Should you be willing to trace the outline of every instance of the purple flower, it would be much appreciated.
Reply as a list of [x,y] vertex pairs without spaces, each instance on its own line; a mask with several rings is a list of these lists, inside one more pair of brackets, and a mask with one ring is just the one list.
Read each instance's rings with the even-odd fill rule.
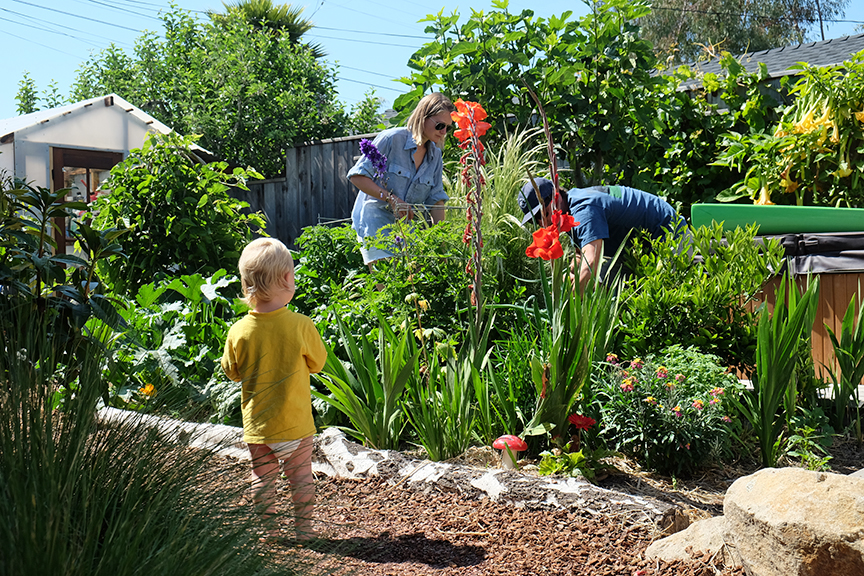
[[361,153],[373,164],[375,175],[377,177],[381,177],[386,172],[387,162],[386,156],[381,153],[374,144],[373,142],[367,139],[361,139],[359,145]]

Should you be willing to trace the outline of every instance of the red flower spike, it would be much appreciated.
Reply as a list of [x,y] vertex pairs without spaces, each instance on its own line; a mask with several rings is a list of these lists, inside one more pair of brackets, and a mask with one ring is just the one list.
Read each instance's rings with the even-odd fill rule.
[[574,221],[573,215],[565,214],[559,210],[554,210],[552,217],[552,223],[557,228],[560,233],[567,233],[580,223]]
[[563,249],[558,238],[559,232],[554,224],[546,228],[540,228],[532,234],[533,238],[533,242],[526,250],[526,255],[531,258],[540,258],[547,261],[563,257]]

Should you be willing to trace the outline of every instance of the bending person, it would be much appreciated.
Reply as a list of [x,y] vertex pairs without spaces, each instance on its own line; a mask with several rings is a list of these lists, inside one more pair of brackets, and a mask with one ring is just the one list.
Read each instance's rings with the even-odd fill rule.
[[393,256],[389,251],[369,244],[366,240],[380,233],[389,234],[389,228],[399,217],[410,221],[414,216],[413,206],[431,206],[429,213],[433,224],[444,219],[444,204],[449,198],[443,189],[442,179],[444,142],[452,122],[451,113],[456,108],[449,99],[439,93],[432,93],[421,99],[407,121],[407,126],[389,129],[380,133],[373,141],[376,147],[387,159],[386,168],[383,174],[377,175],[372,161],[363,155],[348,173],[348,178],[359,190],[352,212],[353,228],[357,233],[364,262],[369,265],[376,260]]
[[[571,215],[578,224],[570,233],[581,252],[581,263],[579,271],[580,287],[584,287],[590,277],[598,275],[603,264],[603,257],[612,258],[632,230],[645,230],[653,238],[658,238],[668,230],[683,238],[689,236],[686,220],[675,212],[673,207],[660,198],[644,191],[622,186],[597,186],[583,189],[575,188],[561,195],[559,209]],[[534,189],[529,181],[518,193],[518,203],[524,214],[523,225],[534,219],[539,224],[542,220],[539,214],[541,209]],[[553,208],[554,186],[550,180],[536,177],[535,181],[540,191],[546,220],[551,222]]]

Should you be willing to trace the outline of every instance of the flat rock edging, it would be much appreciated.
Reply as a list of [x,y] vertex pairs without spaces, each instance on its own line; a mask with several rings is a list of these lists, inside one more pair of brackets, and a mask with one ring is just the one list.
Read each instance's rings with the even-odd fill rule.
[[[350,441],[337,428],[329,428],[315,437],[315,450],[313,454],[313,472],[333,477],[357,479],[379,477],[392,484],[403,484],[422,492],[457,493],[464,497],[480,500],[488,497],[491,501],[530,508],[566,508],[589,515],[619,515],[634,521],[650,520],[657,528],[667,533],[674,533],[687,527],[689,519],[679,506],[658,500],[629,494],[599,487],[579,478],[538,477],[520,472],[495,468],[486,469],[457,464],[411,459],[396,451],[370,449]],[[242,460],[249,460],[249,452],[242,440],[242,427],[195,423],[116,409],[111,407],[98,410],[98,418],[105,423],[129,422],[155,428],[167,436],[174,437],[193,447],[210,450],[219,455]]]

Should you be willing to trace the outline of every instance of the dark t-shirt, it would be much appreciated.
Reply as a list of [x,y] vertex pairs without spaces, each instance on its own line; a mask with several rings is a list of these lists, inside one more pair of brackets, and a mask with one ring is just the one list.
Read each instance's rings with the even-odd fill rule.
[[618,186],[571,189],[568,194],[571,215],[579,225],[572,230],[573,238],[580,247],[596,240],[604,240],[604,254],[608,256],[613,255],[632,229],[646,230],[654,238],[659,237],[667,229],[671,229],[686,225],[682,217],[678,216],[673,208],[659,197],[633,188]]

